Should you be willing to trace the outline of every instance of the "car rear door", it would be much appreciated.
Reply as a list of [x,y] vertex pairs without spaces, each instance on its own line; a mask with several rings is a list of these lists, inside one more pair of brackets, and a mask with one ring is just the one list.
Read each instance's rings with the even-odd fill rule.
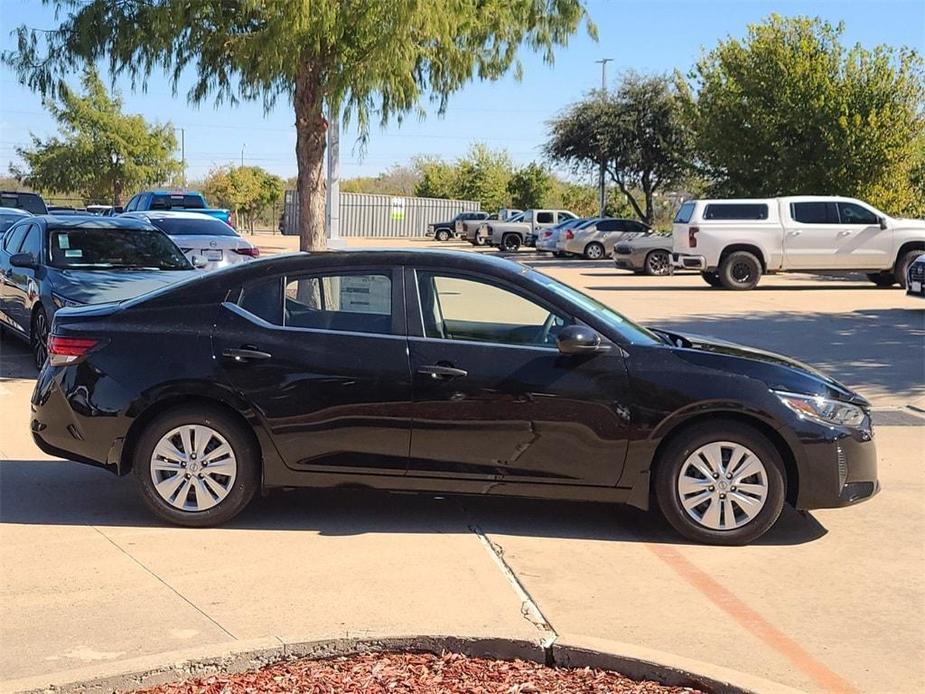
[[405,475],[411,432],[411,386],[404,323],[401,271],[390,267],[331,267],[298,273],[276,275],[245,285],[236,301],[223,303],[214,329],[213,350],[224,374],[264,422],[286,466],[292,470],[317,473]]
[[627,449],[628,429],[625,406],[628,399],[628,381],[620,348],[581,357],[560,355],[555,344],[556,331],[575,320],[562,310],[516,286],[485,275],[438,268],[407,270],[406,288],[409,322],[409,348],[414,389],[414,418],[409,475],[517,483],[564,483],[576,485],[614,486],[620,478]]

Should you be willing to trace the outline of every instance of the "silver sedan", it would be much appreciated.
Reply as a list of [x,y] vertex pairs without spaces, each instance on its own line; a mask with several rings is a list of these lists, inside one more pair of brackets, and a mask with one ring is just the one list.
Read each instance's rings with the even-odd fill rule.
[[672,236],[650,233],[633,239],[621,241],[614,245],[613,257],[615,265],[618,269],[632,270],[637,273],[658,276],[671,274],[670,256],[672,248]]
[[646,232],[650,229],[640,222],[635,220],[612,218],[599,218],[590,221],[581,227],[574,229],[567,229],[558,235],[556,251],[566,255],[579,255],[591,260],[601,260],[610,256],[616,243],[634,238]]

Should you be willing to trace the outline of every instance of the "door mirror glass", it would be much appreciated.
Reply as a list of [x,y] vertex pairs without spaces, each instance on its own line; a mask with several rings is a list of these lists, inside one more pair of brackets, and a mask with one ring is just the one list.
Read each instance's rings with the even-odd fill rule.
[[600,335],[595,331],[587,326],[575,325],[570,325],[562,328],[559,332],[557,339],[557,346],[560,353],[568,355],[584,353],[590,353],[598,351],[603,348]]
[[35,259],[31,253],[25,252],[27,253],[17,253],[11,256],[9,261],[11,266],[22,268],[26,268],[35,269],[37,264]]

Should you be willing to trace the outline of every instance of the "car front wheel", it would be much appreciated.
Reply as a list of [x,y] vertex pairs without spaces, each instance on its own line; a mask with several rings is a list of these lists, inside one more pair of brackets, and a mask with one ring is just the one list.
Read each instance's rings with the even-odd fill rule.
[[784,466],[778,451],[765,436],[751,427],[733,421],[709,428],[703,427],[687,429],[670,441],[657,462],[655,490],[659,507],[670,524],[683,536],[697,542],[722,545],[741,545],[753,541],[765,533],[778,519],[784,503],[786,486]]
[[905,253],[898,258],[894,270],[894,280],[901,288],[905,289],[907,284],[908,269],[918,256],[922,254],[923,250],[912,250]]
[[650,251],[645,260],[644,270],[647,275],[654,276],[664,276],[670,274],[671,269],[670,258],[667,251],[660,250]]
[[154,418],[141,433],[134,451],[133,472],[146,505],[160,518],[182,526],[199,527],[221,524],[236,516],[252,499],[259,486],[258,449],[244,426],[231,415],[219,409],[184,407],[171,410]]
[[442,242],[449,240],[450,234],[448,230],[444,229],[439,229],[435,234],[436,240]]

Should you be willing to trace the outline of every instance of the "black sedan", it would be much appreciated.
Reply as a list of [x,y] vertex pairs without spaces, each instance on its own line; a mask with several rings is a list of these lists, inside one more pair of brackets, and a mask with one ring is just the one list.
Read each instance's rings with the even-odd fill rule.
[[149,224],[135,220],[72,215],[64,217],[47,216],[25,217],[9,228],[0,242],[0,325],[30,343],[37,368],[45,361],[48,330],[55,313],[61,307],[119,301],[199,274],[167,235]]
[[368,251],[278,256],[211,273],[196,280],[121,303],[58,311],[49,343],[50,355],[32,397],[32,433],[43,451],[134,477],[145,503],[161,518],[186,526],[208,526],[233,519],[261,488],[356,485],[385,489],[625,502],[646,509],[653,498],[674,527],[685,536],[704,543],[739,544],[758,538],[774,524],[785,502],[801,509],[845,506],[873,496],[879,488],[869,406],[861,396],[811,368],[786,358],[726,343],[642,328],[591,298],[543,274],[510,261],[468,253]]

